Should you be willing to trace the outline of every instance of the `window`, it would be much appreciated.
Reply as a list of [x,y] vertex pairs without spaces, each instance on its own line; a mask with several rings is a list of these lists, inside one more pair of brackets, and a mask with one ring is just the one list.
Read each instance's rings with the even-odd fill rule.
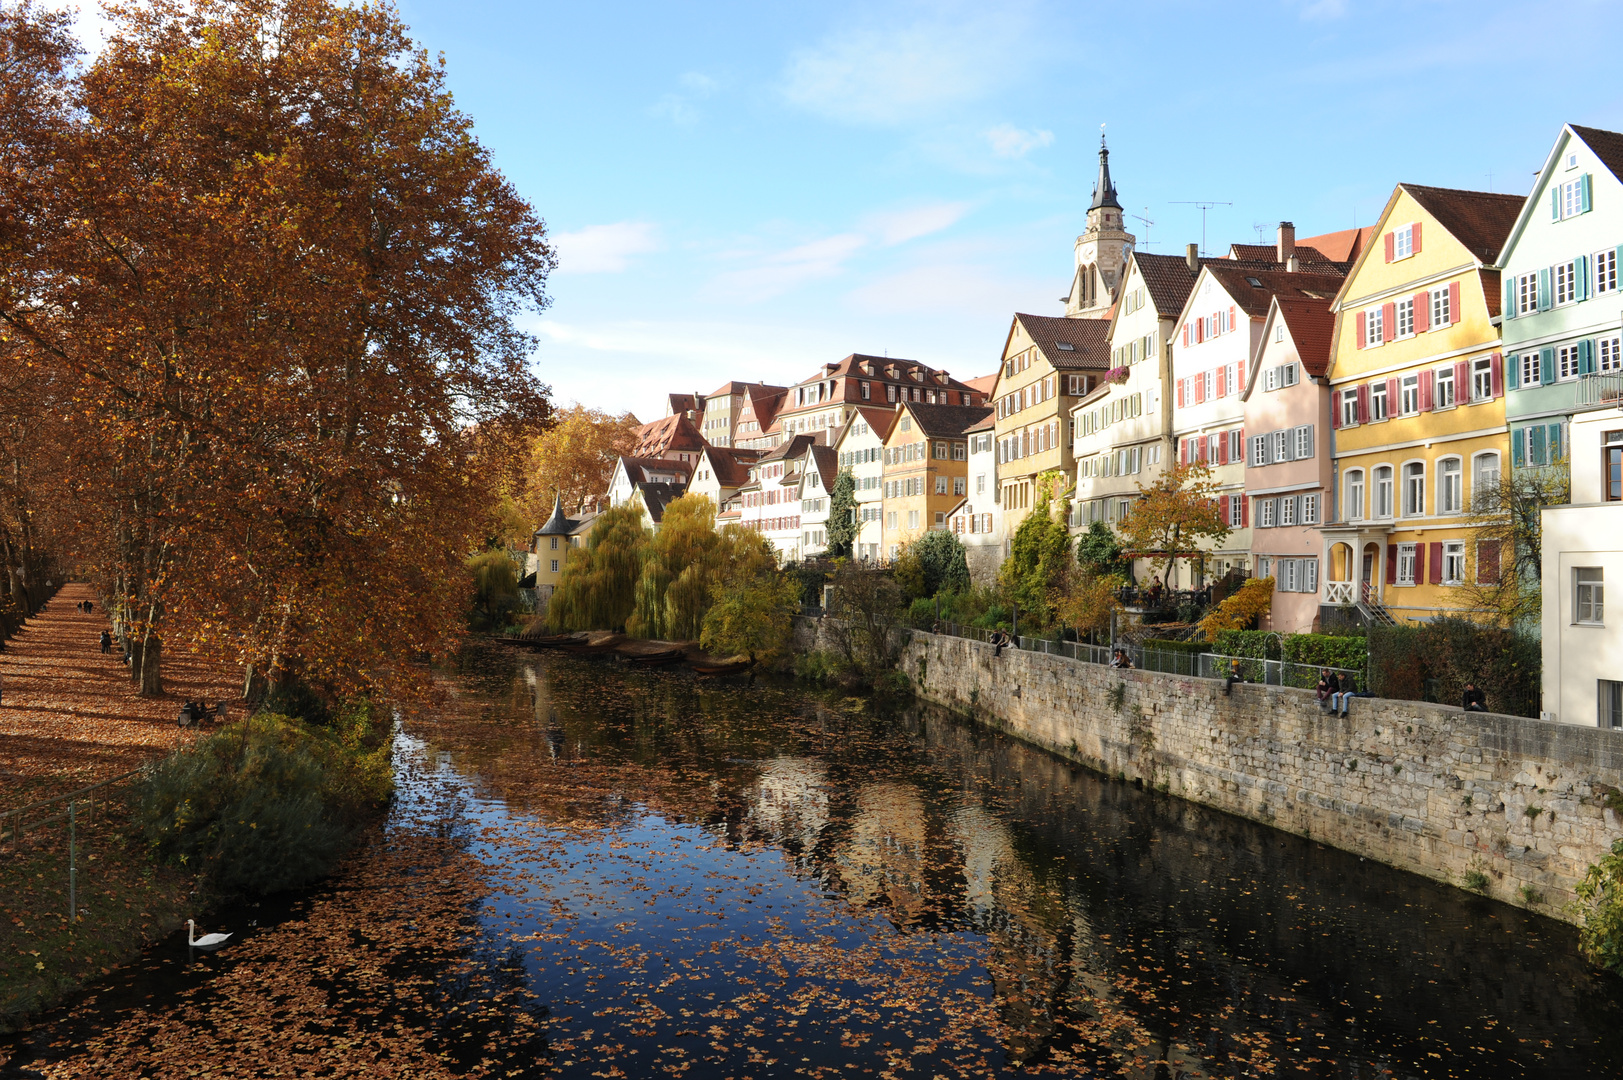
[[1266,436],[1269,444],[1269,460],[1273,462],[1281,462],[1290,460],[1289,451],[1290,447],[1289,432],[1283,430],[1270,433]]
[[1298,591],[1297,578],[1297,559],[1279,559],[1278,564],[1278,569],[1276,577],[1277,588],[1281,591],[1293,592]]
[[1557,373],[1559,379],[1575,378],[1580,374],[1579,355],[1579,347],[1577,343],[1561,346],[1556,349],[1557,357]]
[[1294,445],[1293,456],[1295,460],[1302,460],[1314,457],[1313,442],[1313,425],[1303,425],[1293,429],[1294,439]]
[[1521,354],[1519,358],[1520,368],[1520,386],[1535,386],[1541,383],[1541,354],[1537,349],[1529,352]]
[[[1228,443],[1228,461],[1237,462],[1243,460],[1242,446],[1243,442],[1243,435],[1241,429],[1233,429],[1227,433]],[[1132,470],[1134,473],[1138,472],[1137,459],[1138,450],[1135,448],[1134,466]]]
[[1279,517],[1278,522],[1280,526],[1293,526],[1297,524],[1296,517],[1296,509],[1297,501],[1294,497],[1286,496],[1279,499]]
[[1413,225],[1408,225],[1394,230],[1393,261],[1409,257],[1414,254],[1413,245]]
[[1598,688],[1598,723],[1601,728],[1618,729],[1623,728],[1623,682],[1610,680],[1597,680]]
[[1396,584],[1403,586],[1411,586],[1415,584],[1416,544],[1412,543],[1397,544],[1398,551],[1396,575]]
[[917,529],[919,525],[919,511],[911,509],[908,513],[908,525],[909,529]]
[[1576,276],[1577,268],[1574,259],[1554,266],[1555,301],[1557,305],[1569,303],[1577,299]]
[[936,442],[934,445],[934,456],[936,460],[948,460],[948,445],[944,442]]
[[1463,541],[1448,541],[1443,543],[1442,585],[1462,585],[1465,580],[1465,546]]
[[1501,541],[1496,540],[1478,541],[1477,548],[1476,581],[1480,584],[1498,584],[1501,574]]
[[1425,512],[1424,488],[1425,484],[1425,465],[1419,462],[1411,462],[1404,466],[1403,512],[1405,516],[1422,516]]
[[1341,400],[1340,404],[1341,412],[1341,426],[1346,427],[1355,426],[1358,422],[1358,394],[1356,388],[1349,388],[1341,392]]
[[1365,475],[1362,469],[1352,469],[1346,475],[1343,486],[1343,495],[1342,518],[1347,521],[1357,521],[1363,517],[1365,504],[1364,499]]
[[1623,430],[1604,433],[1603,460],[1603,498],[1608,501],[1623,501]]
[[1400,415],[1412,415],[1419,412],[1419,375],[1404,376],[1400,382]]
[[1315,525],[1319,523],[1319,496],[1316,492],[1312,494],[1305,494],[1300,497],[1301,504],[1300,523],[1304,525]]
[[550,566],[551,572],[555,574],[559,572],[559,560],[553,558],[550,562]]
[[1251,438],[1251,465],[1259,467],[1269,464],[1268,456],[1267,436],[1258,435]]
[[1556,190],[1552,217],[1564,220],[1589,211],[1589,178],[1587,174],[1561,184]]
[[1440,514],[1457,514],[1463,511],[1463,476],[1462,463],[1459,458],[1448,458],[1438,461],[1438,488],[1437,509]]
[[1232,527],[1242,527],[1245,520],[1245,495],[1230,495],[1228,499],[1228,506],[1227,523]]
[[1415,322],[1414,301],[1412,297],[1398,302],[1395,306],[1396,318],[1396,325],[1395,329],[1397,337],[1413,336],[1415,329]]
[[1276,342],[1284,342],[1284,325],[1283,321],[1276,322],[1274,340]]
[[1500,473],[1499,455],[1495,453],[1483,453],[1474,458],[1473,497],[1477,502],[1479,509],[1486,509],[1497,496]]
[[1574,568],[1573,573],[1575,592],[1574,621],[1579,624],[1603,626],[1603,570],[1599,568]]
[[1393,469],[1389,466],[1380,466],[1374,470],[1374,517],[1378,519],[1390,519],[1393,515]]
[[1378,307],[1365,312],[1365,344],[1372,347],[1381,345],[1384,341],[1383,332],[1383,310]]
[[1455,404],[1455,383],[1453,366],[1447,366],[1436,371],[1434,375],[1434,409],[1445,409],[1451,407]]
[[1594,254],[1591,260],[1594,267],[1594,293],[1598,294],[1616,291],[1618,287],[1617,268],[1617,249],[1614,248]]
[[935,479],[935,494],[940,495],[946,495],[948,491],[949,478],[945,476],[937,476]]
[[978,474],[976,477],[976,495],[983,495],[985,492],[985,484],[986,478],[985,474]]
[[1371,421],[1380,421],[1388,418],[1388,406],[1387,383],[1383,380],[1370,385],[1369,398],[1369,414]]
[[550,538],[551,542],[550,546],[552,550],[557,550],[559,546],[559,539],[557,536]]
[[1256,573],[1259,578],[1264,578],[1272,576],[1273,562],[1271,557],[1263,555],[1256,556]]
[[967,448],[965,443],[959,442],[954,442],[952,449],[952,459],[955,461],[963,461],[967,460]]
[[1596,367],[1599,372],[1605,372],[1623,370],[1623,341],[1620,337],[1615,336],[1610,338],[1602,337],[1596,341]]
[[1434,328],[1447,325],[1452,322],[1451,298],[1450,289],[1445,286],[1430,291],[1430,326]]
[[965,496],[967,493],[967,477],[953,477],[953,494],[956,496]]
[[1513,280],[1512,298],[1516,317],[1535,313],[1538,309],[1538,276],[1537,271],[1516,276]]
[[1275,526],[1277,501],[1273,499],[1259,499],[1257,503],[1259,527],[1270,528]]

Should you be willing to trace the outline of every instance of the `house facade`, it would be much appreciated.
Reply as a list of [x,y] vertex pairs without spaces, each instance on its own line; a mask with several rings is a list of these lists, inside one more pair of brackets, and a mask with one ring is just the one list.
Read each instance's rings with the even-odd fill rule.
[[688,485],[688,492],[702,494],[709,497],[719,512],[731,502],[740,490],[749,480],[749,465],[759,459],[761,451],[731,449],[716,445],[709,445],[701,452]]
[[783,395],[785,388],[762,383],[752,384],[736,381],[730,381],[698,400],[703,403],[700,410],[699,431],[706,442],[717,447],[736,447],[740,423],[743,419],[746,404],[757,398],[769,398]]
[[1271,610],[1260,618],[1259,628],[1287,634],[1311,632],[1318,627],[1323,539],[1318,530],[1332,486],[1330,446],[1330,389],[1327,377],[1334,326],[1333,300],[1299,297],[1274,297],[1262,326],[1261,340],[1242,393],[1245,440],[1245,495],[1248,501],[1253,574],[1275,579]]
[[738,524],[762,533],[773,545],[782,560],[791,561],[798,557],[801,527],[800,484],[791,464],[804,456],[805,449],[812,441],[810,436],[798,436],[764,453],[757,461],[749,465],[749,479],[738,491]]
[[1619,263],[1623,248],[1623,134],[1567,124],[1562,129],[1500,255],[1503,318],[1501,325],[1507,389],[1505,404],[1512,472],[1567,467],[1568,426],[1575,414],[1594,409],[1614,409],[1623,398],[1623,334],[1620,329]]
[[1399,184],[1375,225],[1378,237],[1360,257],[1337,299],[1331,380],[1336,498],[1324,528],[1328,602],[1365,605],[1367,620],[1375,607],[1399,622],[1470,611],[1468,580],[1497,581],[1503,555],[1495,541],[1477,539],[1464,521],[1473,493],[1497,487],[1509,448],[1505,425],[1504,368],[1497,323],[1502,293],[1495,262],[1522,207],[1520,197]]
[[837,475],[836,458],[833,447],[813,442],[807,446],[801,456],[790,463],[788,482],[798,483],[800,500],[800,534],[793,558],[804,559],[826,554],[827,549],[827,527],[832,489]]
[[966,550],[966,558],[972,581],[979,585],[989,585],[995,582],[1002,559],[1003,532],[996,458],[996,415],[988,410],[984,418],[970,425],[965,432],[968,448],[966,497],[949,511],[949,528],[956,534]]
[[968,407],[982,404],[982,394],[947,373],[916,361],[853,354],[838,362],[824,365],[812,378],[789,388],[776,418],[784,437],[808,433],[826,446],[851,419],[856,410],[863,407],[893,407],[902,401]]
[[966,496],[968,488],[968,429],[983,422],[989,413],[987,408],[898,402],[896,421],[888,434],[883,453],[884,531],[885,559],[894,559],[902,547],[932,529],[947,529],[947,514]]
[[884,557],[884,453],[885,439],[897,419],[897,410],[876,408],[858,408],[849,424],[840,433],[834,446],[838,469],[852,473],[857,505],[856,535],[853,540],[853,558],[876,563]]
[[1570,435],[1571,500],[1569,505],[1546,507],[1541,511],[1542,643],[1542,715],[1545,720],[1623,730],[1623,619],[1605,607],[1605,588],[1623,583],[1623,415],[1611,409],[1582,411],[1571,419]]

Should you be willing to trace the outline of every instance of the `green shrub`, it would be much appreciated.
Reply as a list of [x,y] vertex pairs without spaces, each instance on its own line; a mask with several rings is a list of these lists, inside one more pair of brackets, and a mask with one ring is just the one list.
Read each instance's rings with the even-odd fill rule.
[[793,662],[794,671],[797,677],[812,682],[826,685],[835,683],[850,666],[842,657],[835,653],[824,650],[815,650],[805,653],[797,654]]
[[1459,703],[1465,683],[1470,680],[1486,692],[1490,711],[1526,716],[1537,716],[1541,674],[1540,642],[1511,630],[1456,618],[1440,618],[1423,626],[1373,627],[1367,635],[1373,691],[1382,697],[1423,700],[1429,684],[1437,701]]
[[925,597],[917,597],[910,603],[903,617],[904,624],[916,629],[929,630],[935,621],[936,602],[933,598]]
[[279,715],[263,714],[229,726],[160,762],[143,777],[137,788],[135,824],[149,845],[161,856],[204,873],[219,888],[229,892],[265,894],[303,885],[326,875],[349,846],[366,810],[386,801],[392,789],[387,736],[375,730],[369,705],[359,704],[337,712],[330,727],[317,727]]
[[895,578],[909,598],[932,597],[942,592],[957,593],[968,591],[971,585],[965,549],[956,535],[944,530],[930,530],[916,540],[904,546],[895,561]]
[[1580,947],[1586,958],[1598,966],[1623,977],[1623,838],[1613,842],[1610,854],[1603,857],[1598,864],[1591,866],[1576,890],[1585,919],[1580,931]]
[[1280,636],[1270,632],[1255,630],[1222,630],[1217,633],[1207,650],[1229,656],[1276,660],[1281,659]]
[[1284,659],[1289,662],[1320,667],[1324,666],[1364,671],[1368,656],[1367,642],[1364,636],[1343,636],[1313,633],[1287,635],[1284,639]]

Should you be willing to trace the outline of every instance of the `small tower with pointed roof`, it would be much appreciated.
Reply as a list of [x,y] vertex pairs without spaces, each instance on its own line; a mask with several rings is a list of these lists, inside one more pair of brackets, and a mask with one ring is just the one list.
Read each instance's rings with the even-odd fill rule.
[[1110,174],[1108,149],[1102,132],[1098,174],[1087,216],[1086,230],[1074,242],[1075,269],[1070,291],[1065,300],[1067,317],[1104,317],[1113,302],[1136,238],[1123,229],[1123,210]]

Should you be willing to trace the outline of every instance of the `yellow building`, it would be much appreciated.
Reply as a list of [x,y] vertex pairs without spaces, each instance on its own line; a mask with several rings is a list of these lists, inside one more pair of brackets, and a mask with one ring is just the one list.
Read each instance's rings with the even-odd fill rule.
[[992,403],[996,411],[995,442],[1005,546],[1036,499],[1035,479],[1046,471],[1059,470],[1065,477],[1061,488],[1069,487],[1074,471],[1070,410],[1075,401],[1091,392],[1109,366],[1109,320],[1098,318],[1059,318],[1016,313],[1008,335]]
[[898,415],[883,443],[883,499],[885,558],[894,559],[901,547],[932,529],[945,529],[948,512],[964,499],[968,489],[968,429],[982,423],[991,412],[987,407],[897,403]]
[[1475,493],[1495,484],[1508,466],[1503,364],[1497,321],[1502,293],[1495,261],[1522,206],[1521,197],[1400,184],[1394,191],[1335,303],[1336,323],[1331,366],[1334,504],[1324,526],[1325,604],[1348,608],[1362,605],[1364,620],[1416,621],[1441,613],[1468,613],[1471,605],[1461,586],[1498,575],[1502,554],[1492,542],[1477,543],[1464,519]]
[[582,513],[576,518],[567,517],[562,511],[561,498],[555,496],[555,506],[547,522],[534,532],[530,548],[528,572],[534,575],[534,584],[539,610],[544,612],[554,589],[561,580],[563,568],[570,552],[581,547],[597,515],[595,511]]

